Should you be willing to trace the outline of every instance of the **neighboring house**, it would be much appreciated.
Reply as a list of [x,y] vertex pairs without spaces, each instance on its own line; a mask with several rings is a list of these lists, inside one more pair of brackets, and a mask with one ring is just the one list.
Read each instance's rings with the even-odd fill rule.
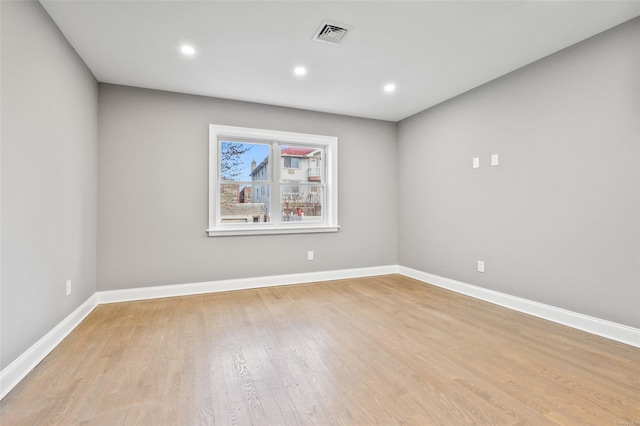
[[252,201],[252,187],[248,186],[246,186],[240,191],[239,198],[239,202],[242,203],[251,203]]
[[221,186],[221,191],[220,195],[221,203],[238,203],[240,200],[240,184],[225,184]]
[[220,199],[221,219],[222,223],[236,223],[259,222],[263,222],[267,221],[267,217],[264,205],[251,202],[252,194],[252,188],[249,186],[244,186],[241,190],[239,184],[224,184],[221,189]]
[[251,168],[251,180],[253,181],[268,180],[268,168],[269,158],[267,157],[257,166],[255,160],[252,161]]
[[[270,203],[270,190],[269,185],[252,184],[251,189],[251,195],[253,203],[260,203],[264,205],[266,209],[267,218],[270,213],[269,209]],[[251,181],[269,181],[269,172],[268,168],[269,160],[267,156],[260,164],[256,164],[256,160],[252,161],[251,168],[252,168],[251,175]]]
[[[280,177],[285,182],[297,183],[322,182],[322,150],[317,148],[297,147],[282,147],[280,154]],[[254,181],[268,180],[268,171],[269,159],[267,156],[260,164],[256,165],[255,159],[252,163],[251,180]]]
[[281,180],[291,185],[282,185],[282,212],[281,220],[286,221],[322,220],[322,187],[318,185],[309,185],[315,183],[322,184],[322,149],[310,147],[290,147],[282,147],[280,154],[281,160]]
[[290,182],[322,182],[321,164],[322,150],[314,148],[302,147],[283,147],[281,150],[281,177],[283,181]]
[[[322,188],[318,185],[309,185],[315,183],[321,184],[323,180],[322,150],[318,148],[285,146],[280,149],[280,178],[283,183],[281,187],[281,221],[296,221],[321,219],[322,211]],[[259,165],[252,163],[251,180],[256,181],[268,180],[268,172],[269,160],[267,156]],[[268,185],[254,184],[253,201],[257,203],[263,203],[269,206],[270,189]]]
[[265,205],[260,203],[221,203],[221,217],[222,223],[260,223],[265,222],[267,217],[266,214]]

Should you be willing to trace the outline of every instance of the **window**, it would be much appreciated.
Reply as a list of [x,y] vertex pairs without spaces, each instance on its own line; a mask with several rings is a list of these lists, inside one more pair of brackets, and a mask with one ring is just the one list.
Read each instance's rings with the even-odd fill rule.
[[210,125],[209,152],[209,225],[208,232],[210,236],[327,232],[338,232],[337,159],[337,137],[216,125]]
[[284,162],[284,168],[291,169],[299,169],[300,167],[300,159],[295,157],[285,157],[283,158]]

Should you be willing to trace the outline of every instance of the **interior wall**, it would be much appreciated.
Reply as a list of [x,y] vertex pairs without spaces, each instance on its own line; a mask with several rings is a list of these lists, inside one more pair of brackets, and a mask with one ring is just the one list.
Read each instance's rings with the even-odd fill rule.
[[[0,290],[1,294],[0,333],[0,369],[7,366],[96,292],[97,142],[97,106],[98,86],[96,80],[59,31],[38,2],[26,1],[15,2],[1,1],[1,85],[2,137],[1,177],[2,193],[1,216],[1,242],[2,262]],[[72,291],[70,296],[66,296],[66,280],[71,280]]]
[[[397,264],[397,166],[396,127],[394,123],[219,99],[106,84],[100,84],[99,110],[99,192],[98,245],[98,290],[107,290],[319,271]],[[338,137],[339,167],[339,223],[341,227],[339,233],[218,237],[208,237],[208,125],[217,124],[326,135]],[[314,250],[315,260],[307,261],[307,250]]]
[[[640,17],[564,50],[399,123],[399,263],[404,266],[565,309],[640,328],[640,248]],[[500,165],[490,167],[490,155],[498,153]],[[485,273],[477,272],[477,260],[485,261]],[[480,157],[480,168],[472,169],[473,157]]]

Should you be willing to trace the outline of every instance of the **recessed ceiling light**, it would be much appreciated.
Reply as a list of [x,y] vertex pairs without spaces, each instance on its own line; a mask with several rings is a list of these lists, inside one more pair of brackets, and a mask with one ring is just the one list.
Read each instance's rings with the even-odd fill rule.
[[305,75],[307,71],[305,67],[299,66],[294,69],[294,73],[299,76],[301,76]]
[[390,92],[394,92],[396,88],[395,84],[393,84],[389,83],[391,84],[386,84],[384,87],[384,91],[390,93]]
[[181,52],[186,55],[190,55],[190,56],[195,54],[195,49],[193,46],[187,45],[182,45],[181,48]]

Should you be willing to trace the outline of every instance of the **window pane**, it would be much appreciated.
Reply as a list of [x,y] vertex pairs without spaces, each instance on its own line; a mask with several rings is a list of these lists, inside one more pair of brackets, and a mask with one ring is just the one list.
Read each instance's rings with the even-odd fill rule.
[[308,182],[321,183],[324,181],[323,148],[318,146],[288,146],[282,145],[280,148],[281,162],[280,169],[280,179],[284,182]]
[[294,157],[283,157],[284,163],[284,167],[290,169],[296,169],[300,168],[300,158]]
[[323,219],[324,187],[317,185],[290,185],[286,184],[281,186],[281,218],[282,222],[321,222]]
[[270,185],[266,184],[220,184],[220,211],[221,223],[262,223],[269,222],[270,190]]
[[243,142],[225,141],[220,141],[220,179],[230,181],[269,181],[269,145],[265,144]]

